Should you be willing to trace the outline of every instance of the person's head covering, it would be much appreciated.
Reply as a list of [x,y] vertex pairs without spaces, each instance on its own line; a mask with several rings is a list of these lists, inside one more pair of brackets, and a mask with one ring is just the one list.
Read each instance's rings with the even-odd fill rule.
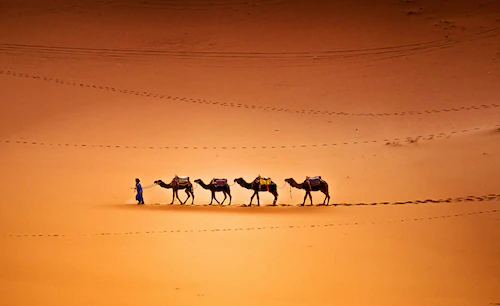
[[135,180],[137,183],[140,182],[140,181],[137,177]]

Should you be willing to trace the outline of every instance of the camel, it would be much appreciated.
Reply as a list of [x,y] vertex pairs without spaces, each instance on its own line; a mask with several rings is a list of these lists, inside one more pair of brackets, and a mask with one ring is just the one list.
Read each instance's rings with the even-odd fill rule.
[[[248,183],[242,178],[237,178],[233,180],[244,188],[253,190],[254,192],[251,197],[249,206],[251,207],[254,196],[257,196],[257,202],[258,202],[257,206],[260,206],[259,192],[263,191],[267,191],[274,195],[273,205],[276,205],[277,199],[278,198],[277,185],[269,178],[261,178],[259,175],[258,177],[251,182],[252,183]],[[262,180],[265,180],[266,184],[261,184]]]
[[[212,205],[213,200],[215,199],[215,200],[219,205],[223,205],[223,204],[229,194],[230,201],[229,199],[229,205],[231,205],[232,197],[230,192],[230,188],[228,184],[226,179],[222,180],[223,179],[217,179],[213,178],[209,185],[206,184],[200,179],[195,180],[194,182],[197,183],[203,188],[211,191],[211,201],[209,205]],[[224,199],[221,204],[215,197],[215,192],[222,192],[224,195]]]
[[315,177],[308,177],[300,184],[296,182],[293,178],[288,178],[284,181],[288,183],[293,187],[300,189],[304,189],[306,192],[304,199],[304,201],[300,206],[304,206],[307,196],[309,196],[312,206],[313,204],[312,198],[311,191],[320,191],[325,194],[325,198],[323,204],[324,206],[327,199],[329,200],[325,205],[329,205],[330,196],[329,193],[328,183],[319,176]]
[[[192,204],[194,203],[194,199],[195,197],[193,191],[193,186],[191,182],[189,181],[189,177],[178,177],[177,175],[172,179],[171,183],[167,184],[160,180],[154,181],[154,183],[159,185],[160,187],[167,188],[172,188],[173,190],[173,195],[172,202],[169,204],[173,204],[174,202],[175,197],[178,197],[177,198],[181,204],[181,205],[186,203],[188,199],[192,196]],[[178,192],[179,189],[185,189],[185,191],[187,195],[187,199],[183,202],[179,199]]]

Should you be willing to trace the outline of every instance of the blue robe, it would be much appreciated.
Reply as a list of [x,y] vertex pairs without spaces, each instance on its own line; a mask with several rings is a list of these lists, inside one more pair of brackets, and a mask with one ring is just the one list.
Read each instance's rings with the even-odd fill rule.
[[136,185],[137,194],[136,195],[136,200],[140,202],[141,203],[143,202],[142,191],[143,190],[141,185],[142,184],[138,183]]

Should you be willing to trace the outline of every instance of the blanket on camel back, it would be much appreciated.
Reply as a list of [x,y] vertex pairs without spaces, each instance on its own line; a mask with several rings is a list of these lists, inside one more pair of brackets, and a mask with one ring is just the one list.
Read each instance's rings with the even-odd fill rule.
[[258,176],[255,181],[255,183],[257,183],[259,187],[259,190],[264,191],[269,191],[270,189],[270,185],[272,185],[273,184],[271,178]]
[[312,188],[313,187],[320,185],[321,181],[321,176],[316,176],[312,177],[306,176],[306,179]]
[[217,187],[222,187],[226,185],[227,183],[227,179],[213,178],[211,182],[211,184],[215,185]]
[[259,177],[259,181],[260,185],[270,185],[271,183],[271,178],[267,177]]
[[189,183],[189,176],[178,176],[176,175],[174,179],[177,183],[177,184],[181,186],[186,185]]

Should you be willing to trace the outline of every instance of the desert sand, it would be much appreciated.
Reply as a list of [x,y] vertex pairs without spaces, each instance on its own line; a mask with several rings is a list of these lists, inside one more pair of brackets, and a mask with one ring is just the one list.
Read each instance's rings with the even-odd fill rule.
[[[0,129],[1,182],[0,229],[0,305],[474,305],[500,304],[500,65],[500,2],[492,0],[468,1],[421,0],[353,1],[233,0],[4,1],[0,1],[0,87],[2,107]],[[278,205],[272,207],[272,194],[260,193],[261,206],[246,206],[253,192],[231,184],[232,205],[208,205],[211,193],[196,185],[194,205],[171,205],[172,191],[155,186],[144,189],[145,205],[135,205],[134,179],[138,177],[146,188],[159,179],[168,182],[176,175],[209,181],[214,177],[254,179],[258,175],[271,177],[278,186]],[[291,188],[283,179],[292,177],[299,181],[319,174],[329,184],[330,206],[321,206],[324,195],[313,192],[314,205],[301,206],[305,191]]]

